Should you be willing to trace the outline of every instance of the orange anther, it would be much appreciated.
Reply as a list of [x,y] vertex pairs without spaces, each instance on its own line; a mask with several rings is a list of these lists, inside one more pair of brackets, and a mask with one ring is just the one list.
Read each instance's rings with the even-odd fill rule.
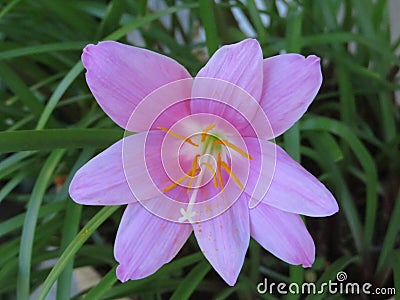
[[206,138],[208,131],[212,130],[215,126],[215,124],[212,124],[210,125],[203,130],[201,137],[201,142],[204,142]]
[[213,143],[215,144],[222,144],[226,146],[227,147],[231,148],[246,158],[250,160],[252,160],[252,159],[251,155],[250,155],[242,150],[242,149],[235,145],[225,140],[218,140]]
[[194,143],[190,138],[185,138],[185,137],[178,134],[164,127],[158,126],[157,129],[161,130],[169,134],[170,134],[175,137],[194,146],[198,147],[198,144]]

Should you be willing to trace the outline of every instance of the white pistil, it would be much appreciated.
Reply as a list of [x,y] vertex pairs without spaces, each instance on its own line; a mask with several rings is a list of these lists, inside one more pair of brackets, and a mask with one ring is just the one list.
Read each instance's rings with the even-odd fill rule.
[[[191,223],[193,223],[192,217],[196,216],[196,212],[192,210],[195,202],[196,202],[196,198],[199,190],[199,187],[202,181],[205,172],[199,165],[200,169],[200,174],[199,174],[193,191],[190,197],[188,205],[186,210],[182,208],[181,207],[180,212],[183,216],[178,219],[179,222],[185,222],[186,220],[190,222]],[[209,143],[208,146],[203,153],[205,153],[199,159],[198,157],[197,164],[200,165],[198,160],[202,157],[207,156],[207,160],[206,163],[210,164],[209,158],[212,156],[208,155],[208,154],[211,149],[213,143]]]

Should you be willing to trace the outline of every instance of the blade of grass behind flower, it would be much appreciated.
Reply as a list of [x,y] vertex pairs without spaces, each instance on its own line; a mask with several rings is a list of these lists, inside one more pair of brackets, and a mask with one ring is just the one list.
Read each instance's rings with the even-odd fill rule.
[[118,29],[112,33],[103,38],[103,40],[118,40],[126,35],[127,33],[144,25],[160,18],[166,15],[175,13],[181,10],[193,8],[199,6],[195,2],[190,4],[182,4],[178,6],[174,6],[158,12],[152,13],[134,20],[125,24]]
[[257,32],[257,38],[260,43],[260,44],[264,44],[267,40],[268,35],[260,16],[260,13],[258,9],[254,0],[248,0],[246,4],[248,9],[251,20],[252,21]]
[[399,190],[393,211],[392,211],[390,220],[385,236],[379,258],[376,273],[378,274],[383,271],[383,269],[389,261],[391,255],[394,251],[395,242],[399,232],[400,228],[400,190]]
[[53,173],[66,150],[56,150],[50,154],[50,155],[43,166],[34,187],[29,201],[21,238],[17,284],[17,295],[18,299],[28,299],[30,292],[30,278],[31,268],[32,250],[36,224],[42,200],[48,186],[53,176]]
[[394,286],[396,290],[396,294],[399,293],[400,289],[400,250],[396,250],[394,253],[393,258],[393,265],[394,273],[393,271],[394,281]]
[[114,266],[100,281],[99,283],[98,283],[92,288],[89,291],[84,297],[83,299],[91,300],[92,299],[101,299],[103,294],[112,286],[117,282],[116,271],[117,266]]
[[218,49],[219,45],[218,31],[217,30],[216,21],[214,11],[214,0],[203,0],[199,2],[199,14],[205,31],[206,37],[206,44],[208,49],[208,53],[210,57]]
[[[26,217],[26,213],[22,213],[12,218],[6,220],[0,223],[0,237],[2,237],[7,234],[20,229],[23,225],[24,221]],[[58,202],[52,202],[48,204],[41,206],[38,215],[38,219],[43,218],[51,214],[56,213],[64,209],[65,207],[66,202],[64,201],[60,201]]]
[[189,299],[192,294],[196,288],[201,282],[202,280],[207,274],[211,268],[211,266],[208,261],[202,261],[195,267],[194,267],[177,288],[170,298],[172,300],[182,300]]
[[0,12],[0,19],[6,14],[16,5],[20,2],[22,1],[20,0],[13,0],[3,7],[3,8]]
[[8,86],[19,98],[22,103],[35,115],[39,117],[43,108],[44,107],[40,100],[34,95],[19,76],[4,62],[0,61],[0,77]]
[[125,9],[126,9],[126,5],[125,0],[116,0],[112,1],[108,4],[105,17],[103,18],[97,31],[95,40],[97,40],[102,36],[108,34],[114,30],[115,30]]
[[112,206],[110,207],[105,207],[100,210],[82,229],[68,246],[60,257],[55,266],[54,266],[44,282],[40,292],[36,300],[44,300],[54,283],[57,279],[68,263],[85,242],[101,224],[115,212],[120,206]]
[[335,195],[339,203],[340,210],[343,210],[354,240],[355,245],[359,253],[363,252],[363,248],[365,244],[363,239],[361,222],[356,209],[355,205],[348,188],[337,165],[336,164],[333,159],[326,159],[326,153],[328,153],[329,139],[326,132],[322,132],[317,134],[312,135],[310,141],[315,149],[322,168],[326,171],[330,173],[330,178],[329,182],[335,187],[336,193]]
[[[361,259],[357,256],[350,257],[348,256],[343,256],[337,260],[332,264],[331,264],[325,272],[320,276],[318,282],[317,280],[316,284],[318,292],[320,288],[323,283],[328,283],[330,280],[335,282],[337,273],[344,270],[346,267],[353,263],[355,263],[359,261]],[[325,299],[325,295],[328,290],[326,285],[323,293],[314,294],[306,296],[306,300],[316,300]]]
[[174,260],[168,264],[164,266],[154,274],[148,277],[138,280],[133,281],[129,281],[121,285],[117,285],[113,287],[108,291],[104,294],[104,298],[109,299],[114,299],[132,295],[142,291],[147,291],[151,290],[156,292],[156,288],[162,283],[167,286],[170,285],[170,288],[174,288],[175,283],[177,287],[181,280],[176,281],[172,281],[169,277],[173,274],[177,272],[181,272],[183,268],[198,262],[200,261],[204,261],[204,256],[199,252]]
[[[286,28],[286,49],[288,52],[292,52],[296,53],[301,51],[302,20],[303,14],[299,11],[293,6],[289,6]],[[285,149],[296,161],[300,162],[301,158],[300,153],[300,131],[298,123],[295,123],[289,130],[284,133],[284,139]],[[290,266],[290,281],[299,284],[303,283],[304,274],[304,270],[302,267],[294,266]],[[292,294],[285,295],[285,299],[290,299],[292,300],[299,299],[300,295]]]
[[26,172],[20,172],[16,175],[9,181],[0,189],[0,204],[14,188],[20,184],[23,179],[27,176]]
[[[65,251],[65,250],[69,244],[77,234],[81,217],[82,206],[75,203],[68,196],[67,203],[66,214],[64,220],[60,249],[61,251]],[[70,295],[64,291],[70,291],[74,261],[72,260],[68,262],[60,276],[57,282],[57,300],[66,300],[70,299]],[[82,152],[73,167],[67,179],[64,183],[63,187],[68,188],[69,184],[77,170],[86,162],[87,162],[94,152],[94,149],[86,149],[82,151]]]
[[363,168],[366,175],[366,205],[364,235],[364,244],[362,248],[363,253],[369,251],[371,247],[374,231],[376,219],[377,202],[378,192],[378,185],[377,172],[374,159],[359,139],[346,125],[331,119],[323,117],[315,117],[300,122],[302,130],[322,130],[330,132],[343,138],[347,142]]
[[99,148],[108,146],[123,137],[123,131],[111,129],[48,129],[46,130],[25,130],[0,132],[0,152],[9,152],[29,150],[47,150],[61,148],[81,148],[88,147]]
[[14,58],[28,56],[36,54],[49,53],[60,51],[82,50],[90,41],[80,41],[78,42],[72,41],[70,42],[62,42],[56,43],[46,44],[31,46],[26,46],[13,49],[0,52],[0,60],[4,60]]
[[39,130],[44,128],[52,113],[55,108],[63,95],[68,88],[74,81],[83,70],[84,69],[82,64],[79,60],[63,79],[60,83],[55,90],[44,108],[42,112],[39,120],[36,127]]

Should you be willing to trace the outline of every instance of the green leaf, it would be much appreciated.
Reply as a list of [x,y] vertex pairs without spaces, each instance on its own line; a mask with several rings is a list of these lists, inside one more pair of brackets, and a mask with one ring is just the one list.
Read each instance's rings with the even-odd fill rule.
[[101,280],[98,284],[91,289],[89,291],[85,296],[84,299],[89,299],[87,300],[96,299],[101,299],[103,294],[116,282],[117,282],[116,271],[117,266],[114,266]]
[[390,260],[395,249],[395,245],[396,239],[400,230],[400,189],[398,194],[393,211],[392,211],[390,220],[384,239],[382,249],[380,253],[377,269],[377,273],[381,272],[385,266]]
[[30,150],[48,150],[62,148],[66,148],[70,149],[90,147],[95,148],[103,148],[117,141],[123,137],[123,130],[101,129],[48,129],[46,130],[28,130],[14,131],[0,132],[0,152],[12,152]]
[[204,27],[205,32],[206,36],[206,43],[208,50],[209,57],[217,50],[219,46],[218,33],[215,16],[214,11],[214,0],[204,0],[199,2],[200,6],[199,7],[199,12],[202,23]]
[[53,173],[66,150],[54,150],[46,161],[40,173],[36,182],[29,201],[26,215],[21,238],[17,284],[17,293],[18,299],[28,299],[30,292],[30,276],[33,242],[38,215],[43,197],[48,186],[53,177]]
[[[63,226],[61,244],[60,248],[63,252],[78,232],[82,209],[82,205],[79,205],[74,202],[68,196],[67,200],[67,204],[66,213]],[[71,260],[66,266],[60,276],[57,283],[57,300],[65,299],[66,300],[70,299],[70,295],[66,291],[71,291],[71,284],[73,268],[73,260]],[[89,158],[93,155],[94,150],[90,149],[85,149],[81,154],[74,165],[71,171],[69,176],[65,182],[63,187],[68,187],[73,177],[76,172],[83,164],[87,162]]]
[[196,288],[207,274],[211,268],[211,266],[208,261],[202,261],[197,266],[192,269],[182,282],[177,288],[173,294],[170,299],[173,300],[181,300],[190,299],[190,297]]
[[43,285],[37,298],[37,300],[45,300],[48,293],[56,280],[70,260],[73,258],[76,253],[99,226],[117,210],[120,206],[113,206],[109,207],[103,207],[82,229],[74,239],[65,250],[47,277]]
[[[360,258],[357,256],[353,257],[343,256],[336,261],[331,265],[329,267],[322,275],[316,283],[317,289],[319,292],[321,285],[324,283],[328,283],[330,279],[331,281],[335,281],[336,279],[337,274],[342,271],[349,265],[356,262],[359,262]],[[323,293],[308,295],[305,300],[316,300],[325,299],[325,295],[327,291],[326,285]]]

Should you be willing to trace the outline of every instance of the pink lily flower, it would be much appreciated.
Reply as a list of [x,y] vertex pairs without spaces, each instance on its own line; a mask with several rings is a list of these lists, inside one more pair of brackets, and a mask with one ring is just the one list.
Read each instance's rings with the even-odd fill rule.
[[[119,227],[115,243],[114,254],[118,263],[117,276],[122,282],[147,277],[173,259],[193,232],[204,255],[213,267],[229,285],[234,285],[242,267],[251,236],[263,247],[277,257],[291,264],[311,267],[315,258],[315,245],[300,216],[320,217],[332,215],[338,211],[337,202],[323,184],[288,155],[283,149],[269,141],[286,131],[304,114],[319,90],[322,80],[319,58],[315,56],[304,57],[297,54],[286,54],[264,59],[259,43],[252,38],[238,43],[221,47],[199,72],[194,80],[185,68],[171,58],[143,49],[108,41],[85,47],[82,57],[88,85],[97,101],[108,116],[122,128],[139,133],[125,137],[92,159],[76,173],[70,186],[70,195],[75,202],[88,205],[127,205]],[[145,98],[175,82],[184,84],[175,86],[172,91],[186,101],[180,101],[157,114],[158,105],[141,106]],[[258,134],[256,115],[261,112],[270,125],[258,127],[268,129]],[[217,84],[196,85],[202,78],[214,80]],[[169,95],[165,92],[163,97],[156,97],[160,103]],[[211,101],[213,95],[227,100]],[[233,93],[227,86],[237,87]],[[178,209],[170,204],[171,198]],[[210,205],[208,199],[215,199]],[[249,204],[255,199],[257,203]]]

